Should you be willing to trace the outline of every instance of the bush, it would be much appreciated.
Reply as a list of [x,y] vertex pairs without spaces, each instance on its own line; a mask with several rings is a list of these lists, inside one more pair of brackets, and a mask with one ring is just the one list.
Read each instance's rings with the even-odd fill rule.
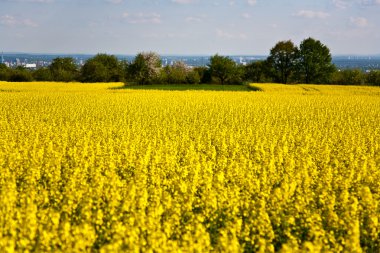
[[137,55],[132,63],[128,66],[128,75],[132,77],[135,82],[142,85],[146,84],[150,84],[160,79],[161,65],[161,61],[160,57],[157,53],[151,52],[146,53],[145,52],[137,54]]
[[197,72],[199,77],[200,77],[200,83],[206,83],[204,84],[211,83],[212,81],[212,76],[209,68],[207,67],[197,67],[193,69],[193,71]]
[[38,69],[32,73],[34,80],[39,81],[52,81],[53,79],[51,72],[48,68],[41,68],[39,69]]
[[186,82],[189,84],[199,84],[201,80],[199,75],[197,71],[193,70],[189,72],[188,73],[186,77]]
[[33,77],[30,71],[22,67],[17,67],[17,68],[11,71],[10,74],[9,81],[14,82],[26,82],[33,81]]
[[119,82],[124,81],[124,76],[125,76],[124,72],[126,67],[124,63],[120,62],[119,61],[116,56],[103,54],[99,54],[94,57],[88,60],[82,68],[81,71],[81,80],[84,82]]
[[366,77],[366,80],[367,84],[372,85],[380,86],[380,70],[376,70],[369,72]]
[[0,81],[8,81],[10,76],[10,69],[4,64],[0,64]]
[[211,75],[221,84],[238,84],[242,83],[241,77],[242,73],[240,69],[237,65],[231,58],[224,56],[220,56],[217,54],[210,58],[210,62],[209,67]]
[[189,68],[182,62],[177,62],[172,66],[167,66],[164,68],[164,72],[166,72],[166,77],[167,83],[172,84],[182,84],[186,83],[186,79],[188,70],[187,68]]
[[250,63],[244,67],[244,79],[247,81],[258,83],[262,82],[267,79],[266,75],[268,71],[267,62],[265,61],[256,61]]
[[52,80],[57,81],[65,82],[69,82],[74,81],[78,79],[78,72],[77,67],[73,58],[69,57],[62,58],[58,57],[59,58],[55,58],[49,68],[51,75]]
[[361,85],[365,83],[365,75],[361,70],[357,69],[346,69],[344,70],[338,71],[333,74],[332,81],[333,84],[348,85]]

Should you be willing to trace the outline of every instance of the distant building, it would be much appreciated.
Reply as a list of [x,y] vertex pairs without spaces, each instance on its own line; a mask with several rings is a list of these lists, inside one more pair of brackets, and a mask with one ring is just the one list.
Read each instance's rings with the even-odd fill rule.
[[25,68],[32,69],[36,69],[37,68],[37,64],[35,63],[27,63],[26,65],[25,63]]

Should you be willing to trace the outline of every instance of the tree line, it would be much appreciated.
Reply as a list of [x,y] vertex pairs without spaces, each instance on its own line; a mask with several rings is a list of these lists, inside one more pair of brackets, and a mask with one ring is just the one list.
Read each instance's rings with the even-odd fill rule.
[[81,68],[76,65],[74,59],[69,57],[61,58],[55,58],[50,66],[32,71],[21,67],[11,69],[0,63],[0,80],[7,81],[52,81],[71,82],[75,81],[84,82],[123,82],[143,85],[152,84],[189,84],[208,83],[231,84],[242,84],[246,82],[267,82],[288,83],[357,85],[357,84],[380,85],[380,70],[365,73],[357,69],[338,70],[333,63],[329,48],[318,40],[311,38],[306,38],[297,47],[291,40],[278,42],[271,50],[266,60],[252,62],[244,66],[238,64],[226,56],[215,55],[210,57],[210,62],[207,66],[191,68],[184,63],[179,61],[170,66],[163,66],[159,54],[152,52],[139,53],[132,62],[120,61],[115,55],[99,54],[88,60]]

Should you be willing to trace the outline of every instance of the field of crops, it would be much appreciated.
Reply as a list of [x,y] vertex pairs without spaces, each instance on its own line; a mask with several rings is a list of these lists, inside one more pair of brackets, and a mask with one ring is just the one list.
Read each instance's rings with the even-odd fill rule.
[[108,89],[122,84],[0,83],[0,252],[277,252],[380,252],[380,88],[360,87],[262,84],[259,92],[126,90]]

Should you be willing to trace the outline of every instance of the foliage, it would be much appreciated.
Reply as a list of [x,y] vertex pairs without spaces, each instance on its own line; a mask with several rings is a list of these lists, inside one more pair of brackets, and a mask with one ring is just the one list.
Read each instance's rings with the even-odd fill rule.
[[320,41],[312,38],[308,38],[302,41],[297,52],[296,66],[297,74],[299,75],[298,80],[302,83],[310,84],[311,83],[317,84],[326,83],[330,80],[331,74],[335,71],[335,67],[332,63],[332,59],[329,48],[321,43]]
[[10,71],[9,78],[8,80],[12,82],[29,82],[33,80],[33,77],[30,71],[23,67],[18,67],[15,69],[13,69]]
[[245,66],[244,73],[244,79],[251,82],[259,83],[267,80],[268,70],[268,65],[267,61],[254,61]]
[[179,61],[180,62],[176,62],[171,66],[167,66],[161,70],[165,72],[165,79],[163,80],[165,83],[172,84],[181,84],[186,83],[187,72],[188,73],[189,72],[188,68],[183,62]]
[[198,71],[194,70],[192,70],[188,72],[186,76],[186,83],[191,84],[199,84],[201,81],[201,79],[199,75]]
[[335,72],[333,78],[332,76],[332,81],[334,84],[347,85],[360,85],[364,84],[365,80],[365,74],[359,69],[346,69],[344,70],[343,70]]
[[34,80],[39,81],[52,81],[53,79],[52,74],[49,68],[40,68],[32,72],[33,78]]
[[263,92],[239,92],[115,90],[121,84],[10,83],[0,82],[0,128],[2,132],[0,142],[0,252],[281,252],[376,252],[380,247],[380,208],[380,133],[379,129],[380,91],[378,87],[356,87],[299,85],[295,86],[262,84]]
[[270,54],[267,60],[268,62],[268,66],[270,67],[272,76],[275,81],[286,84],[290,81],[290,78],[293,73],[295,69],[295,64],[297,57],[297,53],[298,49],[293,43],[293,42],[289,40],[287,41],[280,41],[270,50]]
[[197,72],[200,78],[200,83],[206,84],[210,84],[212,81],[212,76],[209,68],[208,67],[204,67],[200,66],[201,67],[196,67],[194,68],[194,72]]
[[122,63],[118,60],[116,56],[112,55],[102,54],[98,54],[87,61],[84,65],[81,70],[81,78],[83,82],[120,82],[124,80],[125,75]]
[[134,60],[129,66],[129,71],[134,80],[139,84],[151,84],[154,80],[158,78],[160,72],[161,66],[161,61],[160,57],[157,53],[151,52],[146,53],[144,52],[145,53],[140,53],[136,56]]
[[374,70],[372,71],[371,71],[367,74],[366,79],[366,83],[370,85],[373,85],[380,86],[380,70]]
[[210,62],[209,67],[211,75],[217,78],[222,85],[227,83],[229,84],[233,84],[239,81],[240,76],[240,72],[235,62],[230,58],[225,56],[221,56],[217,54],[210,58]]
[[4,64],[0,64],[0,81],[7,81],[9,80],[10,72],[9,68]]
[[266,60],[252,62],[245,66],[238,64],[228,57],[216,54],[210,58],[210,65],[192,68],[188,66],[183,62],[177,62],[171,66],[170,65],[163,67],[159,54],[152,52],[145,52],[137,54],[133,62],[119,61],[114,55],[99,54],[88,60],[79,71],[72,58],[56,58],[48,68],[43,68],[30,72],[20,68],[16,70],[8,68],[4,65],[0,65],[0,80],[9,81],[29,81],[33,79],[39,81],[57,81],[70,82],[76,80],[84,82],[125,82],[127,86],[131,84],[176,84],[241,84],[249,82],[263,83],[267,82],[319,84],[364,85],[362,84],[380,86],[380,75],[378,70],[373,70],[365,73],[357,69],[337,70],[333,64],[329,48],[318,40],[309,37],[301,42],[299,48],[291,41],[280,41],[270,50],[270,54]]
[[65,57],[63,58],[59,57],[54,59],[52,63],[49,67],[50,73],[51,71],[52,80],[57,81],[69,82],[74,81],[78,79],[78,70],[75,61],[72,57]]
[[160,83],[165,84],[199,84],[200,82],[200,78],[198,73],[196,70],[192,69],[183,62],[179,61],[177,62],[176,62],[171,66],[168,65],[161,69]]

